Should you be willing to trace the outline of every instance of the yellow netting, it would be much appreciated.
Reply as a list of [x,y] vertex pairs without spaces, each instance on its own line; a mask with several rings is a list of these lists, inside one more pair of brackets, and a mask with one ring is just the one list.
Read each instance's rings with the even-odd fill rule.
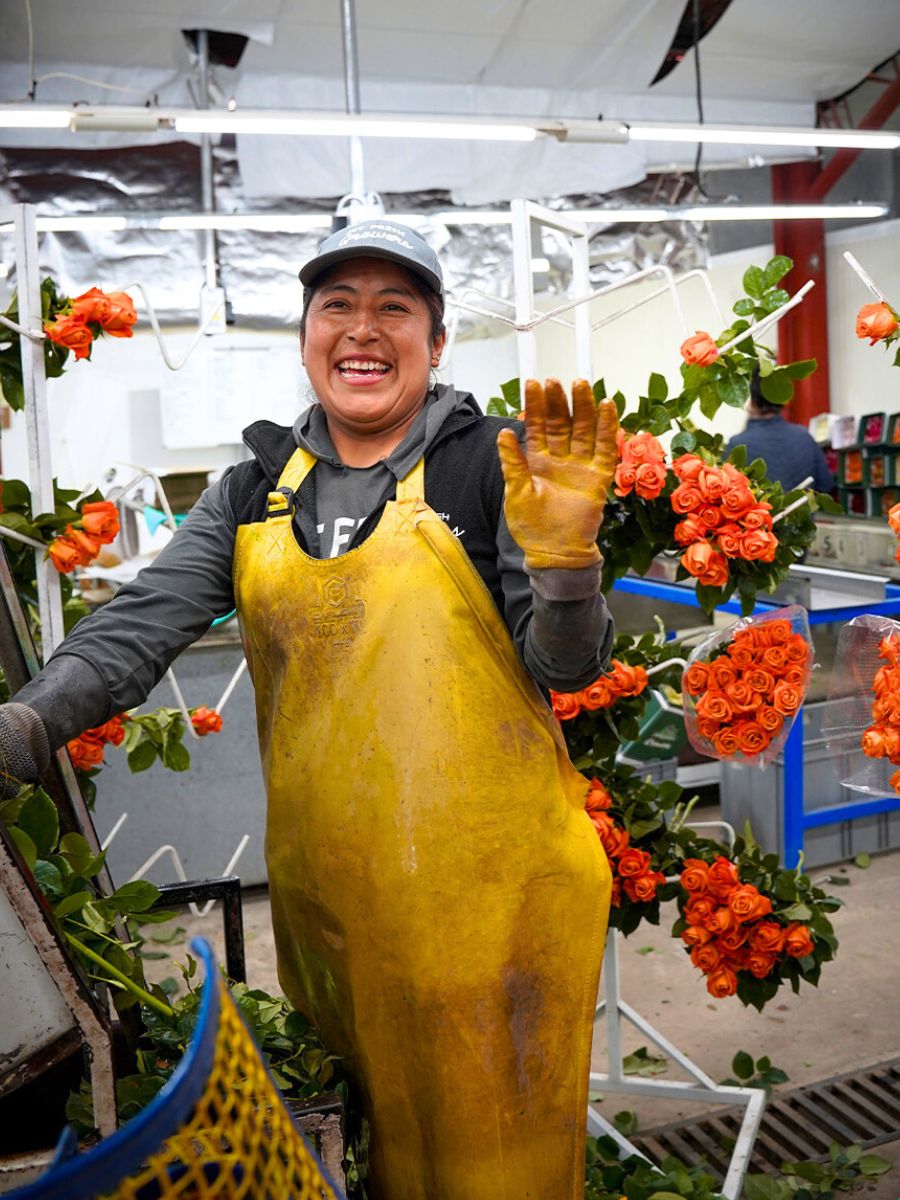
[[212,1068],[203,1093],[187,1123],[165,1141],[138,1172],[121,1182],[104,1200],[214,1200],[338,1200],[325,1180],[316,1160],[293,1123],[226,988],[219,979],[220,1011]]

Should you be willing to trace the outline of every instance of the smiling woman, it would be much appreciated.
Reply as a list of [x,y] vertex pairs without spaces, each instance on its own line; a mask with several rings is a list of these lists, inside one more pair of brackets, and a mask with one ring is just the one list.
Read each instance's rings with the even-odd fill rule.
[[301,336],[301,351],[310,382],[326,416],[332,440],[345,465],[367,468],[384,457],[402,440],[426,400],[430,369],[439,363],[445,337],[443,329],[435,336],[431,311],[424,294],[424,286],[408,269],[380,258],[364,257],[337,264],[318,277],[305,303]]

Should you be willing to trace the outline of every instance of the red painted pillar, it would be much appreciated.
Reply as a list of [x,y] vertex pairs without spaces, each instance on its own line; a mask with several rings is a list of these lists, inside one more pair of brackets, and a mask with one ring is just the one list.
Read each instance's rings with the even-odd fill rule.
[[[813,416],[830,409],[826,271],[824,222],[820,220],[773,221],[774,253],[789,256],[794,262],[794,267],[782,284],[792,294],[809,279],[815,280],[815,286],[797,309],[788,314],[778,325],[778,357],[781,362],[815,358],[819,366],[813,375],[795,384],[795,394],[788,411],[789,419],[805,425]],[[803,203],[820,170],[818,162],[801,162],[771,167],[773,203]]]

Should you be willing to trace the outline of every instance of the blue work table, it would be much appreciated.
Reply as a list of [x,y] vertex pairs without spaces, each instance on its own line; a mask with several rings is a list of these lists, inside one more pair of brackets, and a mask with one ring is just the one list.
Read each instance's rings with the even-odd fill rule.
[[[784,771],[784,865],[789,868],[797,866],[806,830],[900,809],[900,796],[894,795],[849,802],[807,812],[804,806],[803,748],[802,709],[796,716],[783,751]],[[900,618],[900,585],[886,584],[884,600],[808,610],[809,626],[846,622],[858,616],[868,614]],[[694,585],[628,576],[616,581],[614,590],[661,601],[699,608]],[[758,614],[783,606],[779,601],[758,598],[753,613]],[[733,598],[716,609],[722,612],[741,616],[740,600]]]

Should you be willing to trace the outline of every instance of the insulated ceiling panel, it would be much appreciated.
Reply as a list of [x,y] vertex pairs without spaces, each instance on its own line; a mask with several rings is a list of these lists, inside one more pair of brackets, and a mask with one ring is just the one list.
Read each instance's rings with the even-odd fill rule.
[[[818,101],[834,97],[853,87],[876,65],[900,50],[900,0],[751,0],[735,0],[699,47],[704,95],[714,98]],[[688,53],[682,63],[651,92],[658,95],[683,96],[694,94],[694,54]]]

